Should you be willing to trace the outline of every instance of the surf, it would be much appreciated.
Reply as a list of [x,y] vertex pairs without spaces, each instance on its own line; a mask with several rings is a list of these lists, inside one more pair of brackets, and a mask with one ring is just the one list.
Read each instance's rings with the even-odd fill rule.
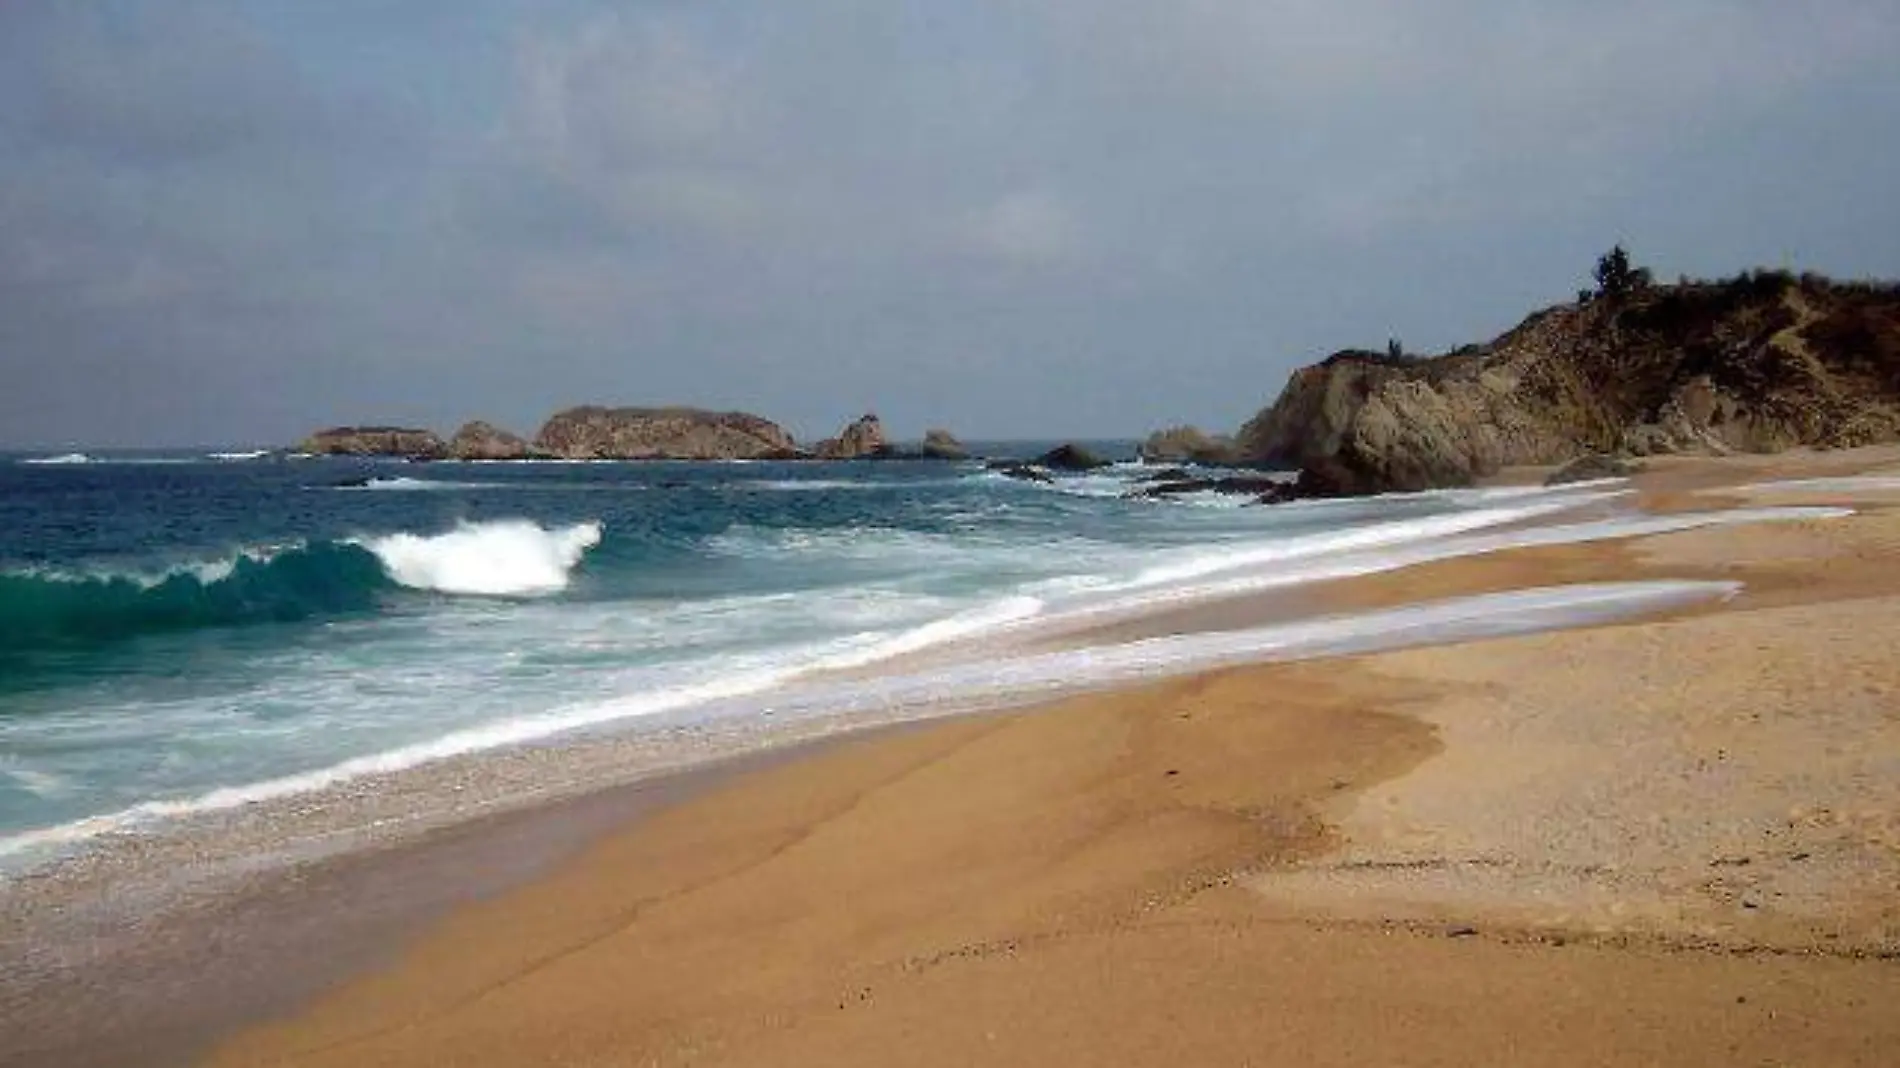
[[582,557],[602,541],[602,525],[592,522],[547,530],[525,519],[467,523],[437,535],[405,533],[242,549],[224,558],[196,561],[148,570],[23,568],[0,573],[0,631],[8,634],[8,652],[77,647],[159,633],[263,623],[286,623],[375,611],[387,597],[404,589],[442,594],[516,598],[545,596],[565,590]]

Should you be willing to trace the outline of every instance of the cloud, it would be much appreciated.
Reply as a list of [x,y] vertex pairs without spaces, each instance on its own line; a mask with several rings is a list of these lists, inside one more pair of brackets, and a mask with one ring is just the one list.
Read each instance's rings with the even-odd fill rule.
[[1572,0],[1513,10],[1469,0],[1426,6],[1390,0],[886,5],[865,0],[654,2],[471,0],[449,16],[387,5],[234,5],[124,0],[101,4],[0,6],[0,207],[0,433],[14,441],[286,440],[314,424],[362,418],[452,423],[476,414],[527,427],[557,404],[593,399],[754,406],[815,434],[871,406],[897,427],[949,422],[967,435],[1135,433],[1162,421],[1232,424],[1269,398],[1292,364],[1394,334],[1422,349],[1480,338],[1576,288],[1600,248],[1621,238],[1665,275],[1783,261],[1855,274],[1900,272],[1888,234],[1900,228],[1900,90],[1888,71],[1900,18],[1885,0]]
[[1027,189],[1012,192],[966,215],[957,234],[963,246],[973,253],[1014,265],[1048,265],[1077,252],[1077,225],[1072,212],[1062,199],[1047,190]]

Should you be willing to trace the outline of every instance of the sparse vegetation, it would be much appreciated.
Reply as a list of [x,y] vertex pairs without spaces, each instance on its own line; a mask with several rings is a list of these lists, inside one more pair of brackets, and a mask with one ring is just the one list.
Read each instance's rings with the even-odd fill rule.
[[1633,267],[1627,251],[1619,243],[1599,259],[1593,276],[1597,284],[1597,297],[1614,301],[1622,300],[1631,294],[1650,287],[1652,279],[1651,272],[1646,268]]

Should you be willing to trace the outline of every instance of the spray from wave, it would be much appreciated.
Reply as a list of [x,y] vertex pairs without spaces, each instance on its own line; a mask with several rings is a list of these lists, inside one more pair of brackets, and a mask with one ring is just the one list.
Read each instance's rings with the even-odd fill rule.
[[568,586],[570,573],[587,551],[599,545],[603,533],[599,523],[584,523],[549,531],[523,519],[465,525],[445,534],[425,536],[403,533],[356,542],[378,558],[391,579],[404,586],[447,593],[506,597],[537,596],[559,592]]

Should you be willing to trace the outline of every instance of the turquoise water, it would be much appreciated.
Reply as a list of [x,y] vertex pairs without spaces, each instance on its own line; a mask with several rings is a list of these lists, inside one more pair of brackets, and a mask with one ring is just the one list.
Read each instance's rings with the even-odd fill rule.
[[[859,668],[977,637],[1275,581],[1343,554],[1391,553],[1585,504],[1596,496],[1499,490],[1257,508],[1214,497],[1157,503],[1122,496],[1144,470],[1131,463],[1046,486],[1007,480],[973,463],[743,464],[416,464],[196,455],[0,459],[0,848],[125,810],[182,811],[584,729],[638,730],[647,722],[752,714],[788,686],[822,669]],[[931,685],[971,686],[981,663]],[[1033,454],[1029,443],[989,452]]]

